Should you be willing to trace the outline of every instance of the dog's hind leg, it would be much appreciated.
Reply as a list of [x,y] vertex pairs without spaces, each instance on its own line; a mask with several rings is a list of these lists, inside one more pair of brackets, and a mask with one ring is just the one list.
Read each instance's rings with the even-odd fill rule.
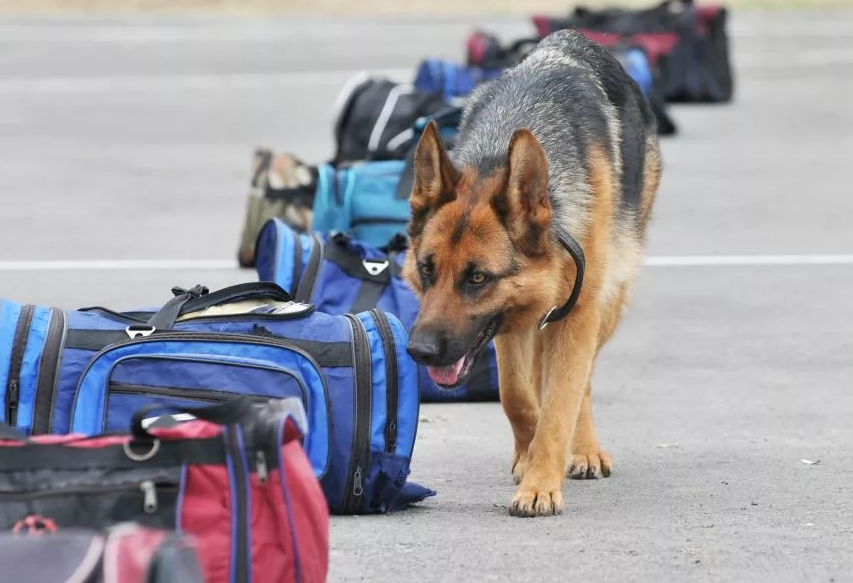
[[514,438],[514,450],[512,464],[512,473],[516,483],[520,482],[526,470],[529,445],[533,438],[539,417],[539,396],[537,392],[539,384],[540,368],[536,364],[539,360],[536,354],[536,328],[523,332],[498,336],[494,339],[497,356],[499,380],[500,401],[511,426]]
[[[595,479],[609,476],[612,470],[612,460],[609,454],[600,448],[593,421],[591,397],[591,384],[587,383],[584,396],[571,445],[571,455],[567,461],[566,476],[575,479]],[[615,331],[622,317],[623,310],[629,296],[629,287],[626,283],[620,285],[619,292],[615,294],[603,308],[602,320],[598,336],[598,351],[607,342]]]

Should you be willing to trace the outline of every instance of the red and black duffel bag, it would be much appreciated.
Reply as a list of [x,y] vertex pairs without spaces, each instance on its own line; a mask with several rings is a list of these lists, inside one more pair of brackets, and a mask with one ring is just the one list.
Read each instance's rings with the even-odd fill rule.
[[[301,444],[305,431],[304,409],[298,399],[270,400],[259,406],[244,396],[212,407],[160,410],[153,404],[134,413],[130,434],[84,437],[72,435],[24,437],[5,425],[0,432],[0,531],[30,530],[35,525],[59,533],[70,528],[100,530],[124,522],[189,535],[197,539],[202,570],[206,583],[323,583],[328,569],[329,510],[326,501]],[[188,421],[155,428],[145,423],[174,412],[192,415]]]

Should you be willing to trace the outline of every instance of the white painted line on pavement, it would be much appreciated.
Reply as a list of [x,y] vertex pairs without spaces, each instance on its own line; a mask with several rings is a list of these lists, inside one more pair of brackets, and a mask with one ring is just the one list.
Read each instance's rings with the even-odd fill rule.
[[0,271],[120,271],[124,270],[157,271],[192,270],[224,270],[235,269],[239,266],[236,261],[222,260],[47,260],[43,261],[0,261]]
[[786,52],[777,52],[753,51],[734,54],[731,58],[735,69],[789,69],[793,67],[812,67],[825,65],[848,64],[853,63],[853,49],[843,48],[834,48],[830,49],[808,49]]
[[[44,271],[180,271],[231,270],[239,268],[237,262],[229,260],[46,260],[42,261],[0,261],[0,271],[21,272]],[[853,255],[720,255],[716,256],[651,256],[645,259],[645,265],[652,267],[703,267],[744,266],[813,265],[853,265]]]
[[717,256],[648,256],[645,261],[646,266],[663,267],[722,266],[764,266],[787,265],[844,265],[853,264],[853,255],[721,255]]

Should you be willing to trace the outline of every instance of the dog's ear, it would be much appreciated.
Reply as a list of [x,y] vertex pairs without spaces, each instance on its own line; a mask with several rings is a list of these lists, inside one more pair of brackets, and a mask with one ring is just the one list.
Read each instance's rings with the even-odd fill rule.
[[414,156],[414,171],[413,186],[410,198],[411,218],[409,225],[409,238],[414,238],[421,233],[428,215],[443,205],[453,201],[457,197],[453,189],[460,175],[447,155],[438,133],[438,126],[435,120],[430,120],[426,126],[416,148]]
[[544,152],[535,136],[528,129],[519,129],[514,132],[511,138],[508,152],[507,179],[505,189],[495,195],[491,201],[494,210],[505,224],[513,240],[532,255],[540,254],[546,249],[547,235],[552,212],[548,190],[548,165]]

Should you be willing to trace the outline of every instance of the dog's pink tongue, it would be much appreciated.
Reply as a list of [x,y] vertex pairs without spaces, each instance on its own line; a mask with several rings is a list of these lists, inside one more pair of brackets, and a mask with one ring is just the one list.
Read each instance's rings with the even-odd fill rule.
[[446,385],[452,385],[456,383],[464,363],[465,358],[464,356],[451,366],[440,367],[428,366],[428,372],[433,381],[439,384]]

